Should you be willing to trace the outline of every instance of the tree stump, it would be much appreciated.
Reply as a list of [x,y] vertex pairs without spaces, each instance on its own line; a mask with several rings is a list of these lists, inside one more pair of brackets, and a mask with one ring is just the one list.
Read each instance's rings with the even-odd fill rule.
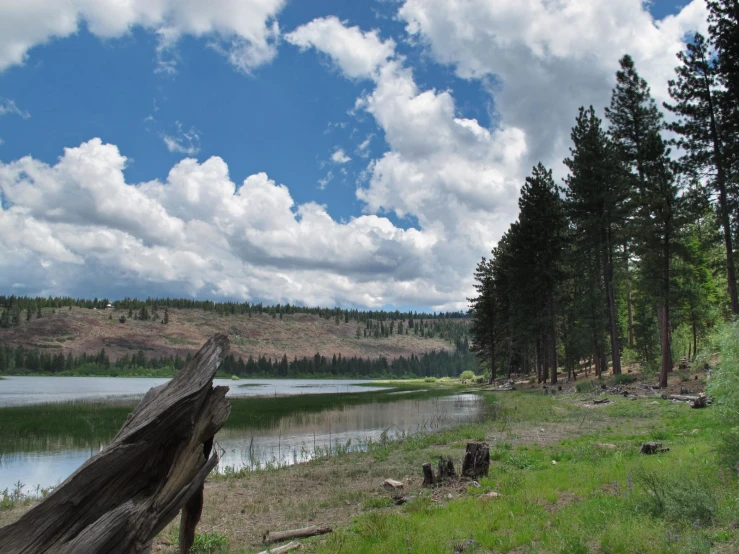
[[447,478],[456,478],[456,473],[452,458],[450,457],[444,458],[443,456],[439,458],[437,474],[437,481],[440,482]]
[[480,476],[488,476],[490,462],[489,445],[484,442],[471,442],[467,444],[465,457],[463,461],[462,475],[474,479]]
[[707,398],[705,395],[701,394],[694,400],[690,402],[690,407],[696,409],[705,408],[707,405]]
[[643,443],[640,449],[640,453],[643,454],[649,455],[664,452],[668,452],[670,448],[663,448],[662,443],[656,442],[647,442]]
[[153,539],[181,510],[180,553],[188,553],[193,541],[203,502],[203,487],[206,477],[218,462],[218,455],[212,451],[213,439],[229,415],[230,405],[225,397],[228,387],[212,387],[212,381],[220,362],[229,352],[229,341],[225,335],[217,334],[210,339],[183,369],[168,383],[151,389],[129,417],[111,443],[99,453],[87,461],[48,496],[14,523],[0,529],[0,554],[92,554],[99,553],[112,554],[149,553]]
[[430,463],[425,463],[422,467],[424,479],[423,480],[423,486],[432,486],[434,483],[434,478],[433,471],[432,467]]

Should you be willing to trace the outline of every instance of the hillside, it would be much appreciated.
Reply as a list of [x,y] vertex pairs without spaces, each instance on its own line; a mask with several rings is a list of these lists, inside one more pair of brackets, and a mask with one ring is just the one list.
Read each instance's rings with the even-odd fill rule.
[[383,356],[390,359],[428,352],[453,349],[453,344],[441,338],[422,338],[411,333],[402,336],[395,334],[382,338],[356,337],[358,325],[363,331],[365,324],[352,320],[346,323],[307,314],[285,314],[282,319],[265,314],[220,316],[216,313],[195,309],[171,309],[167,326],[158,320],[141,321],[129,317],[124,324],[119,322],[119,317],[129,312],[121,310],[96,310],[74,307],[55,310],[44,308],[40,318],[25,319],[17,326],[0,330],[0,345],[23,346],[27,348],[50,349],[66,354],[95,353],[104,348],[109,357],[114,361],[122,356],[144,350],[147,357],[184,355],[197,351],[212,333],[223,332],[230,336],[233,355],[245,358],[263,356],[274,359],[286,355],[289,359],[315,356],[316,352],[328,356],[335,354],[350,357],[376,358]]

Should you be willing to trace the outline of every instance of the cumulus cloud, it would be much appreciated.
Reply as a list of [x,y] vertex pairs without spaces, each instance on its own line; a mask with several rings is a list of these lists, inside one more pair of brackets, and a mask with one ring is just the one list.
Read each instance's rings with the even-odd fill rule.
[[366,78],[372,76],[385,61],[394,55],[395,43],[392,39],[381,41],[378,31],[362,31],[358,26],[348,27],[334,16],[323,18],[318,18],[298,28],[285,36],[286,40],[304,50],[313,48],[328,55],[345,76],[352,78]]
[[272,59],[276,54],[276,42],[280,32],[275,19],[287,0],[215,0],[208,2],[184,2],[177,0],[131,0],[124,2],[116,0],[49,0],[42,2],[0,2],[0,71],[25,61],[30,49],[37,45],[76,33],[82,21],[92,33],[102,38],[120,37],[134,27],[139,26],[156,33],[159,39],[158,56],[160,70],[173,71],[177,59],[171,56],[171,50],[184,35],[209,38],[214,46],[221,50],[236,67],[247,72]]
[[434,233],[396,227],[386,218],[371,213],[342,222],[334,221],[323,206],[314,203],[296,204],[287,188],[262,173],[249,176],[239,185],[231,180],[226,162],[214,156],[201,163],[189,157],[174,166],[165,180],[133,184],[125,181],[126,157],[113,145],[95,139],[66,150],[53,166],[28,156],[0,166],[0,191],[5,200],[0,209],[0,289],[20,283],[28,288],[28,294],[43,293],[89,295],[93,290],[109,296],[130,293],[145,284],[148,292],[172,295],[181,294],[327,305],[337,304],[380,307],[390,300],[426,305],[444,302],[447,294],[436,285],[429,267],[437,238]]
[[351,159],[344,151],[343,149],[339,148],[332,153],[331,159],[333,163],[339,164],[343,164],[348,163]]
[[643,0],[618,0],[603,2],[588,0],[568,0],[561,2],[546,0],[519,1],[514,0],[405,0],[399,11],[400,18],[406,21],[408,32],[426,46],[435,60],[454,66],[459,77],[467,79],[494,79],[493,93],[498,114],[503,123],[524,130],[529,148],[527,166],[540,160],[551,165],[558,164],[567,153],[569,134],[579,106],[592,104],[599,110],[608,104],[620,58],[627,52],[634,57],[639,71],[649,81],[657,100],[667,100],[667,80],[674,76],[675,55],[682,47],[686,32],[706,29],[706,8],[704,0],[693,0],[678,13],[657,22],[646,9]]

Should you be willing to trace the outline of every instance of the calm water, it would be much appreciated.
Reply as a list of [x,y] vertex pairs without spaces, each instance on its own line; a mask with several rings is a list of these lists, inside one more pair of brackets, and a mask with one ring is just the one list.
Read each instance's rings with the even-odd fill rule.
[[[317,454],[364,448],[369,441],[375,442],[405,434],[441,429],[477,419],[481,415],[483,403],[480,397],[469,393],[420,400],[408,399],[399,394],[394,402],[372,402],[308,413],[292,413],[277,420],[270,428],[229,428],[223,430],[215,437],[220,458],[219,471],[290,464],[309,460]],[[18,481],[24,484],[24,492],[31,493],[36,485],[46,487],[59,484],[85,461],[97,453],[111,437],[103,437],[88,441],[61,436],[45,437],[38,448],[18,445],[18,452],[6,452],[0,456],[0,490],[13,488]],[[16,378],[0,381],[0,405],[25,404],[57,400],[116,398],[142,394],[151,387],[166,381],[166,379],[102,378]],[[241,396],[298,394],[336,392],[365,392],[373,388],[357,386],[358,381],[321,381],[291,380],[237,381],[225,380],[220,383],[231,387],[231,394]],[[244,384],[262,383],[261,387],[237,387]],[[40,389],[34,390],[32,384],[43,382]],[[48,381],[55,386],[56,392],[50,391]]]
[[[62,377],[6,377],[0,381],[0,407],[78,400],[100,400],[142,396],[151,388],[167,382],[170,378]],[[370,387],[360,384],[370,382],[365,380],[268,380],[245,380],[215,379],[213,383],[230,387],[229,396],[276,396],[323,393],[367,392],[382,389],[382,387]]]

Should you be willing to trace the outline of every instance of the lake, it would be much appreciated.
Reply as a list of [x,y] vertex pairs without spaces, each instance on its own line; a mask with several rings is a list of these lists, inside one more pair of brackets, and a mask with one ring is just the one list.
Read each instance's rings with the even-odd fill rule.
[[[97,400],[142,397],[150,388],[168,382],[171,378],[99,377],[55,377],[9,376],[0,381],[0,407],[79,400]],[[214,384],[231,387],[228,396],[232,397],[265,396],[278,396],[323,393],[363,392],[382,389],[384,387],[362,385],[371,382],[366,380],[354,380],[284,379],[246,380],[214,379]]]
[[[359,386],[361,382],[344,380],[274,380],[246,381],[216,380],[231,388],[232,411],[228,421],[216,438],[216,448],[221,458],[218,468],[221,472],[279,466],[307,461],[315,456],[365,448],[369,442],[375,443],[412,433],[442,429],[475,420],[481,416],[484,402],[478,395],[453,393],[449,391]],[[14,488],[19,481],[27,494],[36,488],[57,485],[111,440],[137,400],[131,399],[167,379],[107,378],[60,378],[12,377],[0,382],[0,400],[7,407],[0,410],[0,490]],[[56,404],[38,404],[41,400],[59,399]],[[243,387],[239,384],[260,385]]]

